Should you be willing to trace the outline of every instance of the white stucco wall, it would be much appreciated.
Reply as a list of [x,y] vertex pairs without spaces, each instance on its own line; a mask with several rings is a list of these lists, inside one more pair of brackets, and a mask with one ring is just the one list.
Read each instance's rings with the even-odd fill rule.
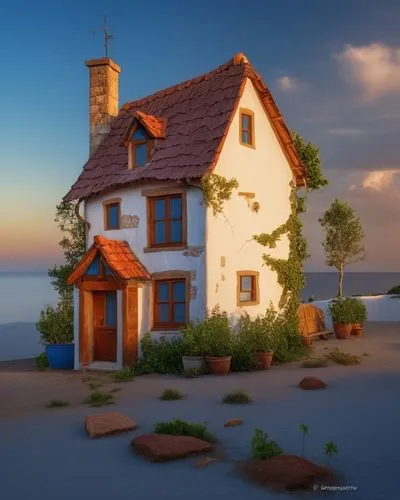
[[[148,186],[131,187],[115,190],[91,200],[85,202],[85,218],[91,225],[88,236],[88,247],[92,244],[95,235],[102,235],[107,238],[127,241],[138,258],[146,267],[150,273],[178,270],[195,272],[196,276],[192,281],[192,287],[196,287],[197,291],[196,297],[191,299],[190,306],[190,319],[203,318],[205,313],[204,294],[204,251],[199,257],[184,256],[182,251],[167,251],[147,253],[143,251],[147,246],[147,213],[146,197],[141,194],[142,190]],[[187,243],[189,247],[195,246],[204,247],[205,241],[204,233],[205,211],[202,201],[202,192],[196,188],[189,188],[186,195],[188,220],[187,229]],[[115,198],[121,198],[121,215],[135,215],[139,217],[138,227],[124,228],[117,230],[104,230],[103,211],[103,202]],[[152,311],[149,307],[151,292],[151,287],[147,284],[139,290],[139,338],[152,328]],[[151,188],[156,189],[167,184],[152,184]]]
[[[231,199],[224,204],[223,214],[214,217],[211,209],[207,209],[206,230],[206,258],[207,308],[211,308],[218,304],[225,310],[236,317],[246,310],[250,315],[254,316],[265,311],[271,300],[277,308],[282,289],[277,282],[276,275],[268,266],[263,266],[262,255],[265,249],[251,238],[254,234],[269,233],[286,221],[290,213],[289,195],[292,172],[259,98],[250,80],[247,81],[239,106],[231,125],[225,143],[214,172],[229,179],[233,177],[238,180],[239,188],[233,192]],[[236,307],[237,270],[251,270],[260,272],[260,306]],[[248,108],[254,112],[255,149],[241,145],[239,141],[239,108]],[[286,235],[275,249],[270,251],[271,255],[283,258],[288,257],[288,241]],[[252,213],[244,196],[238,196],[238,192],[251,192],[256,194],[250,202],[256,201],[261,205],[258,213]],[[225,267],[221,267],[221,257],[225,257]]]

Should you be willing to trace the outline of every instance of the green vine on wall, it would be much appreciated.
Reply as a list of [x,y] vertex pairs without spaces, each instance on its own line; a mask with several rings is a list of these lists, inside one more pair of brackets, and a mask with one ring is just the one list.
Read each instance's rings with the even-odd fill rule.
[[229,180],[224,177],[211,173],[203,177],[201,181],[201,188],[203,192],[203,197],[205,205],[212,208],[214,216],[222,212],[224,202],[229,200],[231,197],[233,189],[237,189],[239,186],[238,182],[234,177]]

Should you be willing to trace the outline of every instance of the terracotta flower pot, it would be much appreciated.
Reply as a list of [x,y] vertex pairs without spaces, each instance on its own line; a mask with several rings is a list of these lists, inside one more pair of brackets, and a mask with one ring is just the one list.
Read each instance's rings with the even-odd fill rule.
[[352,326],[351,335],[353,335],[359,337],[363,336],[363,325],[359,323],[354,323]]
[[348,324],[336,323],[334,321],[333,325],[333,329],[337,338],[340,339],[346,339],[350,337],[351,332],[352,328],[352,324]]
[[269,350],[271,351],[259,352],[257,353],[257,357],[258,365],[260,370],[267,370],[271,368],[272,364],[273,355],[273,351]]
[[225,375],[229,373],[231,362],[232,356],[218,357],[207,356],[206,359],[208,365],[211,373],[217,375]]

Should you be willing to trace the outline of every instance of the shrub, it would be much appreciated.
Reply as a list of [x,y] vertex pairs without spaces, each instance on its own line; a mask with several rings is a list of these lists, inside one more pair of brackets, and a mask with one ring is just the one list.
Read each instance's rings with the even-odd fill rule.
[[246,391],[242,390],[238,390],[232,392],[225,395],[223,399],[223,402],[229,404],[248,404],[252,402],[251,398]]
[[361,360],[360,357],[347,353],[341,352],[338,348],[334,348],[327,356],[327,360],[328,359],[338,364],[343,365],[356,365],[360,364]]
[[199,321],[194,321],[187,324],[185,328],[182,329],[182,354],[185,356],[204,356],[204,323]]
[[338,298],[334,300],[329,304],[328,309],[328,313],[331,315],[332,319],[335,323],[348,324],[359,323],[358,319],[366,318],[366,308],[360,300],[355,298],[348,297],[346,298]]
[[303,360],[302,367],[305,368],[313,368],[324,367],[328,366],[328,363],[326,359],[322,358],[311,358],[304,361]]
[[96,407],[101,406],[110,405],[115,403],[114,397],[113,395],[109,393],[97,392],[93,392],[83,401],[93,407]]
[[227,356],[231,356],[233,351],[233,332],[226,312],[222,311],[218,305],[212,309],[211,313],[208,314],[203,323],[204,339],[204,354],[208,356],[222,357]]
[[283,454],[283,451],[275,441],[269,439],[268,434],[260,429],[256,428],[253,435],[251,443],[251,454],[253,459],[260,460],[269,459],[275,456]]
[[177,419],[169,422],[162,422],[156,423],[154,428],[154,432],[158,434],[166,434],[180,436],[192,436],[208,442],[215,442],[216,440],[214,436],[208,432],[206,424],[197,424]]
[[400,285],[397,285],[389,289],[386,293],[386,294],[391,295],[400,295]]
[[46,353],[42,353],[36,357],[35,360],[36,368],[39,370],[44,370],[49,367],[49,365]]
[[123,382],[132,381],[134,377],[134,369],[131,367],[126,367],[112,374],[112,377],[115,382]]
[[73,307],[68,301],[60,301],[56,308],[48,305],[46,309],[41,311],[39,320],[36,325],[37,329],[40,333],[42,344],[57,344],[72,343],[74,338],[73,329]]
[[179,400],[183,399],[183,395],[179,390],[168,388],[166,388],[160,397],[161,400]]
[[143,337],[141,341],[142,358],[135,367],[135,374],[137,375],[153,373],[168,374],[179,374],[182,370],[182,360],[183,344],[181,338],[168,340],[162,337],[158,340],[153,340],[150,333],[146,333]]

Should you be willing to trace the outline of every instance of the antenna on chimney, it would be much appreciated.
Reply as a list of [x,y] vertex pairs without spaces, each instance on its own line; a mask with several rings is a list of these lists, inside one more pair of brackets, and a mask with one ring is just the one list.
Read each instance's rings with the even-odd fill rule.
[[[104,18],[104,22],[103,33],[104,41],[105,57],[108,57],[108,51],[110,40],[114,38],[109,32],[108,30],[107,23],[107,17],[105,14]],[[92,30],[92,34],[94,35],[98,33],[98,31]]]
[[108,57],[108,48],[110,40],[114,37],[107,31],[107,18],[108,17],[104,16],[104,43],[105,53],[105,57]]

